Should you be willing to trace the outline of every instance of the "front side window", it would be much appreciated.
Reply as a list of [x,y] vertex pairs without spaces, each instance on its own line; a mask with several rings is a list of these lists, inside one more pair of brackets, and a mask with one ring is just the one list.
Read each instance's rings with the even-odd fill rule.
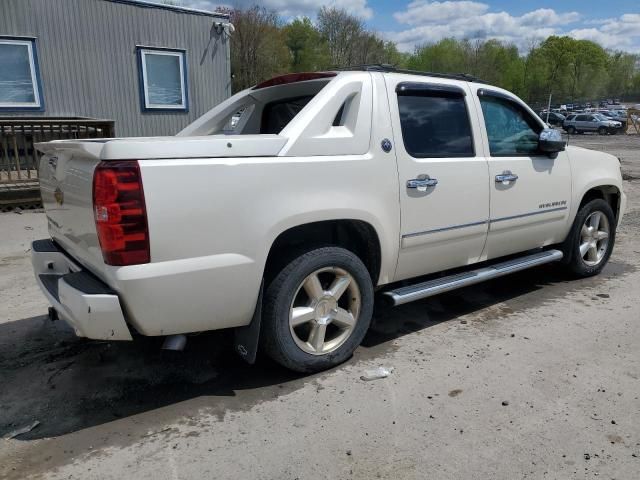
[[155,49],[139,48],[140,77],[142,104],[143,110],[167,110],[188,111],[187,81],[185,59],[185,52],[177,50]]
[[0,110],[43,110],[42,94],[38,76],[38,68],[35,41],[31,39],[5,38],[0,37]]
[[471,157],[475,155],[469,118],[463,94],[427,90],[423,91],[407,90],[398,93],[398,103],[403,140],[406,151],[414,158]]
[[513,101],[483,94],[480,99],[486,127],[491,156],[510,156],[538,154],[539,134],[543,127],[522,107]]

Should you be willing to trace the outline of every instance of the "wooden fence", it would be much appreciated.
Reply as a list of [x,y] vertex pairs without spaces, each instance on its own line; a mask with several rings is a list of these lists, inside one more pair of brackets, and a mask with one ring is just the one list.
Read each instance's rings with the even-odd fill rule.
[[47,117],[38,118],[0,117],[0,185],[14,184],[18,187],[20,183],[30,183],[37,182],[39,154],[34,147],[35,143],[61,139],[108,138],[114,136],[114,121],[84,118],[69,118]]

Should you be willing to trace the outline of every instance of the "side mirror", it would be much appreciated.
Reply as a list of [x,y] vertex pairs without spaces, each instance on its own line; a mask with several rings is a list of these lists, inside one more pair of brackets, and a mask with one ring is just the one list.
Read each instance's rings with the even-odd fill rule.
[[539,151],[547,154],[554,159],[558,152],[565,150],[566,143],[562,138],[561,134],[558,130],[545,128],[542,131],[539,136]]

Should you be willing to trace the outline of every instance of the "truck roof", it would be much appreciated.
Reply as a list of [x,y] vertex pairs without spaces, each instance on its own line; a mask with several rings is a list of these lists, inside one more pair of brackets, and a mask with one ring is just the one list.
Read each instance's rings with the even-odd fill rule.
[[472,75],[464,73],[445,73],[429,72],[403,69],[399,69],[391,65],[383,64],[368,64],[354,66],[342,67],[325,71],[305,72],[298,72],[285,74],[274,77],[259,83],[253,87],[253,90],[258,90],[263,88],[300,82],[312,80],[317,80],[335,77],[338,73],[351,72],[374,72],[404,74],[446,79],[460,81],[488,84],[488,83]]
[[338,71],[368,71],[390,73],[398,73],[448,79],[487,84],[488,83],[470,74],[464,73],[443,73],[419,71],[406,69],[400,69],[388,64],[365,64],[363,65],[349,66],[336,69]]

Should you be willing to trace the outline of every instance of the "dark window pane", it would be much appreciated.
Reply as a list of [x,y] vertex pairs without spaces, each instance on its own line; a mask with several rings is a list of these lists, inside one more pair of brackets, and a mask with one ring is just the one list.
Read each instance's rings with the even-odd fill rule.
[[156,54],[147,53],[145,56],[147,83],[147,94],[150,105],[182,105],[183,100],[180,67],[181,57],[176,55]]
[[0,104],[27,104],[36,102],[34,88],[32,81],[32,76],[30,59],[28,46],[24,44],[0,43]]
[[260,134],[279,134],[286,126],[304,107],[314,96],[310,95],[271,102],[264,106]]
[[535,154],[538,152],[539,134],[542,129],[539,123],[520,106],[513,102],[489,96],[482,96],[481,102],[489,143],[491,156],[501,156]]
[[473,144],[469,119],[463,96],[440,94],[413,94],[409,93],[398,95],[398,101],[402,133],[405,148],[410,155],[417,158],[440,157],[461,157],[474,156]]

